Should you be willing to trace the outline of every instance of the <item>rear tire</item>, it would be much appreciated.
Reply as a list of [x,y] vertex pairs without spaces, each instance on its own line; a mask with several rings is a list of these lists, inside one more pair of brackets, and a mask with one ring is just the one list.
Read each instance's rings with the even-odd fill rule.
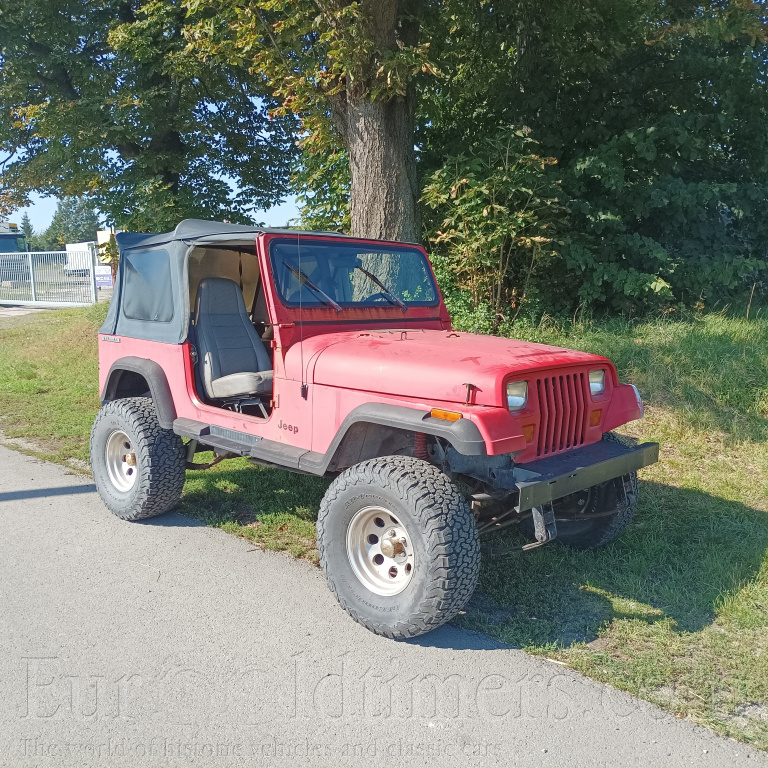
[[333,482],[322,501],[317,524],[320,561],[330,588],[341,606],[356,621],[374,633],[397,639],[409,638],[429,632],[450,620],[461,610],[473,593],[478,579],[480,560],[479,540],[474,519],[466,501],[453,484],[439,469],[422,460],[406,456],[390,456],[365,461],[346,470]]
[[160,426],[153,401],[145,396],[110,401],[101,408],[94,422],[91,435],[90,448],[92,472],[97,489],[106,506],[121,519],[135,521],[159,515],[172,509],[180,498],[185,479],[185,452],[181,438],[172,431]]

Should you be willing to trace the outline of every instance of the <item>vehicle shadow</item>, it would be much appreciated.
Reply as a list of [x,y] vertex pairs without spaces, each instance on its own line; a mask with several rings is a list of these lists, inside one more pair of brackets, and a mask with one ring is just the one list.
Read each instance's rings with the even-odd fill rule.
[[[712,623],[719,601],[757,576],[768,549],[768,513],[699,491],[642,481],[638,514],[628,530],[615,543],[594,551],[575,552],[557,543],[503,557],[484,557],[477,593],[450,626],[406,642],[443,648],[481,649],[499,641],[514,647],[554,645],[564,647],[597,639],[600,629],[615,619],[627,618],[647,623],[668,622],[676,632],[695,632]],[[243,525],[272,518],[287,542],[294,525],[297,535],[306,537],[329,481],[279,470],[246,466],[207,472],[190,472],[184,500],[175,512],[145,522],[154,525],[182,526],[199,524],[189,519],[213,525],[231,522]],[[522,536],[513,527],[495,535],[493,545],[524,543]],[[477,632],[496,639],[478,637]]]
[[[191,517],[205,524],[216,525],[227,523],[247,524],[269,516],[280,515],[311,522],[316,519],[321,499],[329,484],[328,480],[308,475],[295,474],[285,470],[249,465],[244,458],[224,462],[212,469],[201,471],[188,471],[183,497],[174,512]],[[156,518],[158,524],[173,525],[179,524],[169,514]],[[212,459],[212,454],[198,454],[196,460],[201,462]]]
[[[246,539],[259,547],[270,550],[287,551],[295,557],[317,562],[315,522],[321,500],[329,484],[328,480],[308,475],[299,475],[283,470],[249,465],[245,459],[235,459],[204,471],[188,471],[183,497],[173,512],[154,519],[157,525],[172,526],[185,525],[184,520],[194,520],[196,524],[218,527]],[[204,455],[198,461],[211,460]]]
[[[648,623],[667,622],[675,632],[695,632],[712,623],[719,602],[758,575],[768,548],[768,513],[698,491],[644,481],[641,485],[640,508],[634,522],[619,540],[597,551],[576,552],[556,543],[528,552],[484,560],[478,589],[463,613],[452,623],[456,626],[488,633],[514,647],[553,645],[564,647],[597,639],[600,628],[613,620],[625,618]],[[523,541],[518,532],[497,534],[498,540],[510,544]],[[429,634],[420,639],[422,644],[430,645]]]

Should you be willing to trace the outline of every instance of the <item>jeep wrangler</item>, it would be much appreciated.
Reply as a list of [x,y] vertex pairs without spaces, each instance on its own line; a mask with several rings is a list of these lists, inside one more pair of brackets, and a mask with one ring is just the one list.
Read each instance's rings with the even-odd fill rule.
[[[93,425],[90,447],[93,475],[104,504],[121,519],[134,521],[165,513],[179,501],[187,468],[205,468],[230,457],[245,457],[257,464],[333,478],[318,512],[317,537],[321,565],[340,606],[367,629],[396,639],[429,632],[454,617],[470,598],[477,582],[481,552],[479,534],[517,523],[535,548],[557,538],[567,546],[586,550],[613,541],[629,523],[637,505],[637,470],[658,460],[658,444],[627,445],[610,431],[644,414],[637,388],[618,382],[615,366],[605,357],[548,346],[454,331],[424,248],[417,245],[359,239],[333,233],[303,232],[188,220],[168,234],[118,234],[120,259],[113,299],[99,338],[101,408]],[[196,464],[195,454],[212,450],[213,461]]]

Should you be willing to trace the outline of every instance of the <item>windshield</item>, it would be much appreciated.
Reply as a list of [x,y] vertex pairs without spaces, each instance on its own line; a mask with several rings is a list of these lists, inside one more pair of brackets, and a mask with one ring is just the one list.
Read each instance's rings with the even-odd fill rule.
[[21,252],[26,251],[25,237],[14,234],[0,234],[0,253]]
[[309,307],[328,306],[338,310],[351,306],[388,306],[405,310],[409,306],[434,306],[438,300],[438,294],[426,259],[420,250],[406,246],[384,246],[340,241],[326,242],[302,238],[299,240],[275,240],[269,245],[275,283],[282,301],[288,306],[301,306]]

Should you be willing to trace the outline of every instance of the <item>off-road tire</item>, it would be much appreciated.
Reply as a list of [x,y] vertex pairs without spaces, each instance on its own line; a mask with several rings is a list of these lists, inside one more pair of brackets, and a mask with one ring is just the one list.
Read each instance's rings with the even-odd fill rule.
[[[173,432],[160,426],[153,401],[145,396],[110,401],[101,408],[93,424],[90,443],[91,468],[97,489],[106,506],[121,519],[135,521],[163,514],[173,508],[180,498],[185,479],[185,453],[182,439]],[[107,470],[105,454],[107,440],[117,429],[129,436],[136,455],[136,480],[129,491],[121,492],[111,481]]]
[[[374,633],[395,639],[405,639],[426,633],[449,621],[464,607],[474,591],[480,568],[480,544],[474,519],[465,499],[449,479],[437,468],[424,461],[409,456],[388,456],[365,461],[346,470],[331,484],[321,503],[317,526],[320,561],[330,588],[341,606],[356,621]],[[347,552],[347,530],[356,513],[373,504],[388,509],[404,524],[415,551],[414,572],[403,592],[393,596],[382,596],[369,589],[356,575]]]
[[[557,520],[557,541],[571,549],[580,550],[587,550],[599,548],[613,541],[620,536],[630,523],[636,513],[638,493],[638,479],[636,471],[592,487],[588,507],[583,510],[585,514],[595,513],[603,510],[607,511],[612,507],[617,508],[614,514],[582,521],[575,520],[569,521]],[[529,517],[522,521],[521,526],[523,532],[531,541],[535,541],[533,520]],[[604,433],[602,440],[627,444],[626,439],[612,433]],[[558,501],[554,501],[555,516],[558,517]]]

